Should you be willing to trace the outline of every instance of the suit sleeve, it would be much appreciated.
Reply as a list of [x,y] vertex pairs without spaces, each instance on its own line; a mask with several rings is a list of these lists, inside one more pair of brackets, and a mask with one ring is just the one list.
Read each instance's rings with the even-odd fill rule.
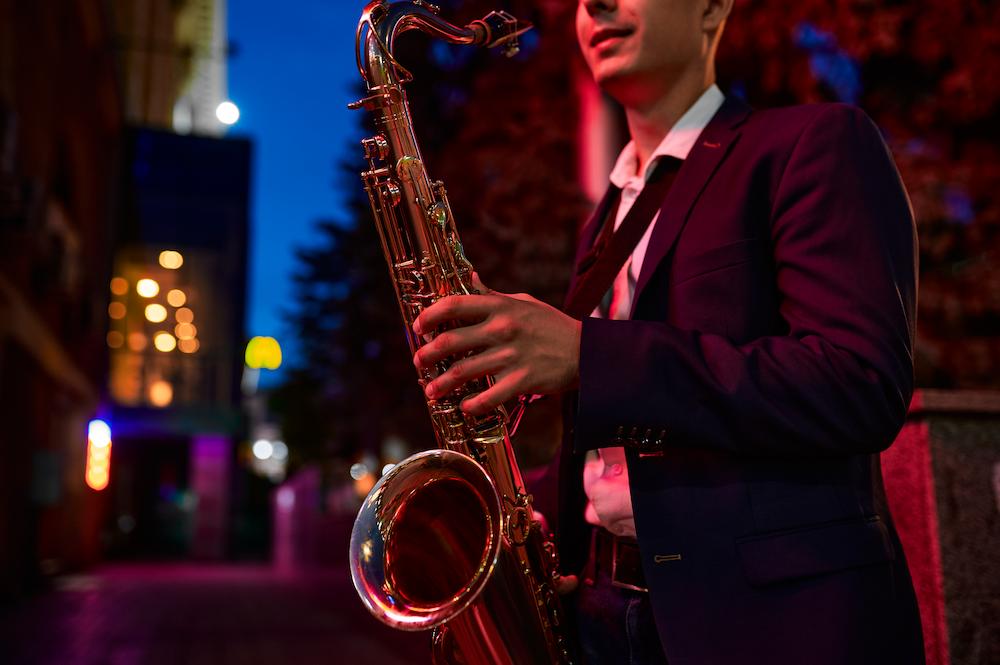
[[789,332],[737,345],[724,336],[689,330],[661,322],[585,319],[581,338],[580,391],[574,447],[583,450],[620,443],[646,448],[679,446],[714,448],[747,455],[814,456],[872,453],[887,449],[901,428],[913,390],[912,352],[916,293],[916,238],[911,208],[899,175],[876,127],[859,109],[835,104],[821,111],[799,136],[775,190],[770,225],[780,315]]

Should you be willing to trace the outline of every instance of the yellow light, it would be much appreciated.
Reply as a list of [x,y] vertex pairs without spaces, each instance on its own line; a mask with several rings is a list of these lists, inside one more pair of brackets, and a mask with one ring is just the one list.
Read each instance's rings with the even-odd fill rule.
[[147,345],[147,339],[145,335],[139,332],[133,332],[128,335],[127,339],[128,347],[133,351],[141,351],[145,349]]
[[114,277],[110,283],[110,289],[113,294],[121,296],[126,294],[128,290],[128,283],[123,277]]
[[248,342],[245,354],[245,359],[247,366],[253,369],[267,369],[274,370],[281,366],[282,358],[282,354],[280,346],[276,339],[272,337],[266,337],[258,336],[253,338]]
[[126,313],[126,307],[124,303],[118,302],[111,302],[108,307],[108,313],[110,318],[115,319],[121,319],[125,317]]
[[166,296],[168,304],[174,307],[180,307],[184,305],[186,301],[186,295],[181,289],[171,289]]
[[180,323],[175,326],[175,334],[178,339],[183,340],[190,340],[195,338],[197,333],[197,329],[193,324],[187,323]]
[[176,320],[180,323],[193,323],[194,315],[192,310],[186,307],[182,307],[176,311],[175,316]]
[[196,339],[181,339],[178,343],[178,347],[182,353],[195,353],[199,349],[200,345],[199,341]]
[[155,334],[153,342],[156,349],[162,352],[168,352],[173,351],[176,347],[176,340],[173,335],[162,331]]
[[179,252],[171,250],[161,251],[159,255],[159,264],[166,269],[175,269],[180,268],[183,264],[183,257]]
[[109,483],[110,471],[110,460],[112,443],[111,438],[111,432],[109,426],[103,420],[92,420],[88,427],[88,441],[85,474],[85,481],[87,485],[96,491],[104,490]]
[[124,338],[121,332],[117,331],[110,331],[106,337],[107,343],[110,348],[116,349],[121,347],[124,343]]
[[136,285],[136,292],[142,297],[147,298],[151,298],[157,295],[160,289],[159,285],[154,279],[144,278],[138,281]]
[[172,402],[173,396],[173,389],[169,382],[162,380],[156,380],[150,384],[148,392],[149,401],[155,406],[162,408],[167,406]]
[[147,320],[154,323],[158,323],[164,321],[167,316],[167,311],[165,307],[157,303],[146,305],[145,312],[145,316]]

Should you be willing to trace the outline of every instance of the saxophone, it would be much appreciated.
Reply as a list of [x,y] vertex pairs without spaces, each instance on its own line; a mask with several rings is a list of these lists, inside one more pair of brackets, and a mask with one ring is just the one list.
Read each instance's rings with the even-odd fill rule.
[[[531,502],[513,453],[503,407],[483,417],[468,416],[459,409],[463,398],[488,388],[490,379],[481,379],[448,396],[427,402],[438,449],[417,453],[396,465],[376,483],[361,507],[351,536],[350,565],[354,586],[371,614],[392,627],[412,631],[433,629],[432,652],[434,665],[516,665],[569,663],[563,616],[553,582],[558,563],[554,545],[533,516]],[[395,39],[408,30],[418,30],[451,43],[503,48],[509,56],[517,52],[517,37],[531,26],[504,12],[494,12],[461,28],[444,20],[429,2],[374,0],[365,7],[357,29],[357,64],[369,94],[349,106],[373,113],[377,134],[361,142],[369,168],[362,175],[412,353],[428,341],[412,333],[412,324],[421,311],[444,296],[473,294],[472,266],[464,255],[443,183],[429,180],[415,137],[403,84],[413,77],[393,56]],[[448,361],[418,377],[422,386],[448,368]]]

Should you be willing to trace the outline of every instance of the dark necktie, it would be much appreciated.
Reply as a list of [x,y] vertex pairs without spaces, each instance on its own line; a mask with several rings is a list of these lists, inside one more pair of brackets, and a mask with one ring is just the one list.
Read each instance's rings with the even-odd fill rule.
[[579,276],[574,289],[567,299],[564,311],[574,318],[588,317],[612,286],[617,275],[633,251],[659,210],[683,161],[672,157],[661,157],[645,185],[617,230],[613,230],[620,199],[620,190],[616,193],[614,202],[609,207],[602,228],[592,248],[579,262],[577,270]]

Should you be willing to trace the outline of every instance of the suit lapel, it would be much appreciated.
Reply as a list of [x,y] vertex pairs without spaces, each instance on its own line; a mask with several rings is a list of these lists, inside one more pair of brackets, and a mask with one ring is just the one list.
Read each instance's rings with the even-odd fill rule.
[[742,101],[734,97],[727,97],[722,106],[703,131],[679,171],[670,190],[665,198],[650,238],[632,301],[632,313],[642,292],[659,265],[673,248],[695,202],[740,135],[738,127],[750,112],[750,108]]

